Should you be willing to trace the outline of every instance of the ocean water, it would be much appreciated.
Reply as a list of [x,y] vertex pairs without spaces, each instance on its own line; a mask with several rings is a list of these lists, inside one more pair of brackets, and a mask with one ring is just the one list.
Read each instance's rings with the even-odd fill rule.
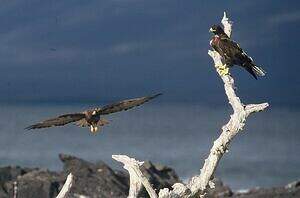
[[[230,106],[209,107],[198,104],[154,104],[150,103],[136,109],[111,115],[105,117],[112,122],[96,135],[91,134],[88,128],[79,128],[71,124],[67,126],[26,132],[25,127],[38,121],[65,113],[81,111],[88,107],[86,104],[66,105],[14,105],[0,104],[0,166],[11,165],[18,165],[32,167],[43,167],[52,170],[61,170],[62,164],[57,157],[59,153],[71,154],[87,160],[94,161],[102,160],[114,168],[121,168],[120,164],[111,159],[111,154],[126,154],[140,160],[148,160],[173,167],[182,179],[185,180],[198,173],[214,141],[219,135],[221,126],[228,121],[231,111]],[[245,128],[232,143],[230,147],[230,152],[225,155],[218,166],[216,176],[220,178],[233,189],[242,189],[260,186],[268,187],[282,185],[300,178],[300,135],[299,131],[300,111],[291,109],[271,107],[269,110],[252,116],[248,120]]]

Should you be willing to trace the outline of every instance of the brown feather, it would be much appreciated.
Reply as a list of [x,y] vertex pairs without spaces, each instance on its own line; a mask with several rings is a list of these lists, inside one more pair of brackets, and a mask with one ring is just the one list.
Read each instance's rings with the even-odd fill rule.
[[97,126],[103,126],[110,123],[109,122],[109,121],[105,119],[100,119],[97,124]]
[[89,126],[89,125],[85,118],[84,118],[80,120],[75,123],[77,126],[81,127],[85,127]]
[[98,115],[104,115],[113,113],[125,110],[125,111],[127,110],[143,104],[159,96],[159,95],[163,95],[160,93],[155,95],[143,97],[126,100],[125,100],[115,103],[105,106],[104,107],[99,109],[97,112]]
[[59,116],[55,118],[49,119],[38,123],[27,127],[25,129],[29,130],[34,129],[44,128],[56,126],[62,126],[72,122],[75,122],[84,118],[85,116],[84,114],[80,113],[75,113],[73,114],[67,114]]

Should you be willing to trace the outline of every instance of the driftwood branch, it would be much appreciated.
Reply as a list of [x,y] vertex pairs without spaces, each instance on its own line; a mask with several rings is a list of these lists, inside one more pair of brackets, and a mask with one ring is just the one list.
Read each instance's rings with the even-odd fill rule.
[[66,197],[68,194],[73,184],[73,176],[71,172],[67,177],[66,181],[61,190],[57,196],[56,198],[66,198]]
[[[238,133],[238,132],[242,130],[249,115],[253,113],[262,111],[268,107],[268,103],[252,104],[244,105],[236,94],[235,91],[234,80],[228,72],[225,76],[218,69],[226,69],[225,64],[223,64],[221,56],[215,51],[208,50],[208,53],[214,61],[214,65],[224,84],[224,88],[229,102],[233,109],[233,112],[228,123],[222,127],[221,134],[217,140],[215,140],[209,155],[205,161],[199,175],[193,177],[187,185],[178,183],[173,185],[173,190],[165,189],[161,189],[159,193],[159,198],[170,198],[187,197],[185,198],[204,196],[208,187],[214,188],[214,185],[212,181],[214,173],[221,158],[228,150],[229,144]],[[151,185],[149,183],[147,179],[142,174],[139,168],[140,162],[123,155],[121,156],[113,156],[114,159],[123,163],[124,164],[124,168],[128,170],[130,175],[130,184],[130,198],[135,197],[140,189],[141,182],[145,186],[151,198],[157,196]],[[225,33],[230,37],[232,33],[232,22],[227,17],[225,11],[222,21]]]
[[227,37],[231,37],[232,35],[232,28],[233,22],[229,20],[229,17],[228,19],[227,15],[225,11],[222,19],[221,22],[224,27],[224,32],[229,36]]
[[13,198],[17,198],[18,196],[18,185],[17,181],[14,181],[13,184]]
[[152,187],[148,180],[142,173],[139,167],[145,162],[140,162],[136,160],[125,155],[113,155],[112,158],[124,164],[124,169],[125,169],[129,172],[130,176],[130,187],[129,194],[128,198],[133,198],[137,197],[142,187],[142,185],[145,187],[150,197],[151,198],[157,198],[157,195],[155,191]]
[[[192,195],[205,192],[209,183],[213,177],[213,175],[218,164],[218,163],[225,152],[228,151],[228,147],[233,138],[242,130],[245,124],[247,117],[252,113],[261,111],[268,107],[268,103],[244,105],[236,94],[235,91],[234,80],[230,74],[220,76],[222,79],[224,84],[225,92],[229,101],[229,102],[233,109],[233,113],[230,117],[230,119],[228,123],[222,127],[221,135],[219,137],[214,143],[211,149],[208,157],[205,161],[204,165],[199,176],[194,177],[188,185],[191,190]],[[225,68],[225,64],[223,64],[222,59],[218,52],[209,50],[208,52],[209,56],[213,59],[216,69],[221,67]],[[230,37],[232,33],[232,23],[227,17],[225,11],[222,21],[224,28],[225,33]]]
[[[240,99],[236,96],[234,88],[234,80],[230,75],[226,75],[221,77],[223,81],[226,94],[231,105],[233,109],[233,113],[228,123],[222,127],[222,132],[218,139],[215,141],[208,157],[205,161],[204,165],[199,176],[194,177],[189,184],[192,194],[196,194],[200,192],[204,192],[206,190],[209,183],[212,178],[213,180],[213,175],[220,159],[227,150],[229,145],[232,140],[243,128],[245,124],[247,117],[252,113],[261,111],[268,107],[268,103],[255,104],[245,105],[241,103]],[[221,57],[217,52],[213,51],[209,51],[209,54],[213,59],[216,65],[218,65]]]

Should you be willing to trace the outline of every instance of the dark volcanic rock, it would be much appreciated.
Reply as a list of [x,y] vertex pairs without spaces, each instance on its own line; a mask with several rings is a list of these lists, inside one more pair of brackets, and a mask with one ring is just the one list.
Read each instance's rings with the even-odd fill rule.
[[293,182],[284,187],[264,188],[256,188],[241,192],[232,192],[230,188],[222,183],[220,180],[214,180],[216,189],[210,189],[207,194],[207,198],[229,198],[227,197],[234,198],[300,198],[300,181]]
[[165,166],[157,164],[153,164],[153,163],[149,161],[145,161],[141,168],[142,173],[148,178],[150,182],[156,189],[167,188],[171,189],[172,185],[176,183],[181,182],[175,171],[172,168]]
[[[17,193],[18,197],[27,198],[32,198],[36,197],[43,198],[50,198],[54,197],[58,194],[60,185],[63,181],[60,176],[56,173],[45,170],[34,170],[32,171],[27,173],[23,175],[18,176],[17,180]],[[4,186],[5,190],[9,196],[9,197],[13,197],[14,181],[9,181],[11,182],[7,182]]]
[[[75,180],[75,184],[72,188],[72,194],[83,195],[88,196],[92,198],[101,197],[127,197],[129,190],[129,176],[127,172],[113,170],[103,162],[99,162],[95,164],[86,161],[75,157],[70,155],[60,154],[60,158],[64,165],[63,171],[65,176],[71,172],[74,176]],[[178,177],[174,170],[168,167],[159,165],[155,165],[150,162],[145,162],[141,169],[144,174],[149,180],[153,185],[155,189],[167,188],[171,188],[172,185],[177,182],[180,182]],[[148,197],[144,190],[141,194],[142,197]]]
[[215,185],[215,188],[213,189],[209,189],[207,193],[207,196],[211,198],[230,197],[234,194],[233,193],[229,187],[225,185],[224,185],[222,181],[218,179],[214,179],[213,181]]
[[101,197],[127,197],[128,191],[129,189],[127,180],[125,183],[124,177],[121,177],[120,174],[116,174],[112,169],[102,162],[95,164],[86,161],[69,155],[60,154],[59,156],[64,165],[63,172],[66,177],[71,171],[75,179],[75,183],[71,190],[71,193],[83,195],[88,196],[92,198]]
[[[181,182],[175,171],[171,168],[166,166],[155,164],[149,161],[145,161],[141,168],[142,173],[149,179],[149,181],[153,186],[153,187],[157,192],[158,193],[160,189],[167,188],[172,189],[172,185],[176,183]],[[144,198],[147,194],[144,188],[142,192],[141,191],[141,196]]]
[[[123,171],[114,171],[103,162],[93,163],[68,155],[60,154],[60,159],[64,164],[63,171],[58,173],[40,169],[32,169],[16,167],[6,167],[0,168],[0,198],[13,198],[14,182],[17,182],[18,192],[18,198],[55,198],[64,183],[67,176],[70,172],[74,175],[74,181],[69,198],[77,198],[81,195],[91,198],[126,198],[129,190],[129,176],[127,172]],[[300,197],[300,181],[291,183],[284,187],[270,188],[266,189],[262,188],[258,188],[243,192],[232,192],[230,188],[222,183],[220,180],[215,179],[214,183],[216,188],[208,191],[207,197],[212,198],[223,198],[227,197],[240,198],[293,198]],[[144,175],[148,178],[150,182],[156,190],[167,188],[171,189],[172,185],[180,181],[174,170],[166,166],[156,165],[149,162],[145,162],[141,169]],[[143,190],[140,197],[149,197]]]
[[0,170],[0,183],[2,183],[2,184],[8,181],[15,180],[16,180],[19,175],[23,175],[35,169],[26,168],[22,168],[18,166],[8,166],[6,167],[1,167]]
[[0,197],[3,198],[8,198],[8,195],[3,188],[2,184],[0,187]]
[[285,187],[277,187],[265,189],[266,188],[256,188],[252,189],[242,192],[232,192],[230,188],[227,186],[223,185],[223,184],[220,180],[216,180],[215,182],[216,188],[214,189],[210,189],[207,195],[208,198],[228,198],[226,197],[235,198],[299,198],[300,196],[300,181],[297,181],[289,184]]
[[264,188],[260,188],[252,189],[246,192],[242,193],[237,193],[232,197],[241,198],[299,198],[300,196],[300,181],[298,181],[287,185],[286,187],[282,187],[270,188],[266,189]]
[[13,185],[12,183],[17,180],[18,177],[23,175],[31,171],[36,170],[34,169],[26,168],[22,168],[18,166],[9,166],[5,167],[1,167],[0,170],[0,198],[4,198],[9,197],[9,192],[12,192],[13,190]]
[[[59,156],[63,164],[63,171],[59,173],[53,172],[46,170],[21,168],[19,167],[8,167],[0,168],[0,198],[13,197],[14,186],[14,182],[17,181],[18,193],[18,197],[27,198],[52,198],[56,196],[64,183],[67,176],[70,172],[74,175],[74,183],[69,197],[78,197],[79,195],[83,195],[92,198],[100,197],[109,198],[127,197],[129,190],[129,176],[127,172],[123,171],[115,171],[113,170],[103,162],[93,163],[69,155],[61,154]],[[150,162],[146,162],[143,167],[142,170],[156,189],[165,188],[165,187],[170,188],[175,182],[179,182],[178,176],[176,174],[172,169],[164,166],[155,165]]]

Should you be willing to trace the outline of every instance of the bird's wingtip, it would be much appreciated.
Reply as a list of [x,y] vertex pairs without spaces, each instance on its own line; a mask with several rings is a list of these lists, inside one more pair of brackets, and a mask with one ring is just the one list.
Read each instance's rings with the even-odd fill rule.
[[161,95],[163,95],[163,93],[158,93],[156,94],[151,96],[151,98],[153,98],[157,97]]
[[24,130],[30,130],[34,128],[31,126],[27,126],[29,127],[25,127]]
[[32,125],[25,127],[24,130],[31,130],[36,129],[36,125]]

